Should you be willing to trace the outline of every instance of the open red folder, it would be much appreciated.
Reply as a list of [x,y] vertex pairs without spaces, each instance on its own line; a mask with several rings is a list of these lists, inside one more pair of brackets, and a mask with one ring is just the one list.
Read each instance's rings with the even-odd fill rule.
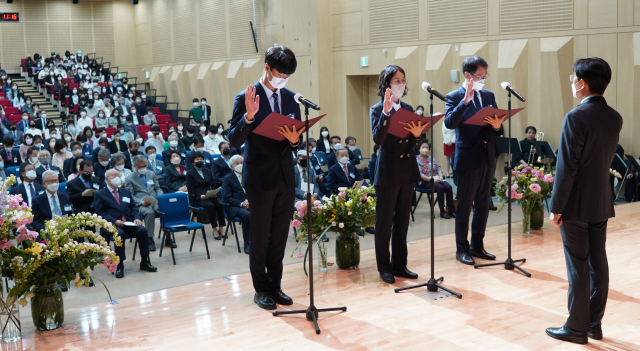
[[[409,126],[413,121],[417,126],[420,121],[424,128],[421,134],[429,130],[430,126],[431,118],[430,116],[421,116],[402,108],[397,111],[394,114],[391,118],[388,132],[392,134],[401,138],[408,138],[412,133],[404,128]],[[442,114],[435,114],[433,117],[435,125],[438,121],[445,116]]]
[[[506,122],[509,118],[508,115],[508,110],[499,109],[490,107],[485,107],[477,113],[463,123],[480,126],[486,126],[490,124],[484,122],[484,118],[488,116],[493,117],[496,115],[501,118],[503,115],[507,115]],[[512,109],[511,116],[513,116],[525,108],[520,108]]]
[[[305,122],[294,119],[295,118],[288,117],[278,113],[272,112],[266,119],[261,122],[259,126],[252,132],[280,142],[286,139],[283,135],[279,133],[279,128],[286,125],[291,131],[294,125],[298,131],[305,126]],[[322,115],[311,119],[309,119],[309,128],[310,128],[327,114]]]

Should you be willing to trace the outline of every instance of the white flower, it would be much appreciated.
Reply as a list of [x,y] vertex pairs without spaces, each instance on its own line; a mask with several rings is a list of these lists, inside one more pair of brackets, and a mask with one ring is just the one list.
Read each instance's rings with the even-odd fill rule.
[[338,225],[340,228],[344,228],[344,223],[340,222],[342,223],[338,223],[340,224]]

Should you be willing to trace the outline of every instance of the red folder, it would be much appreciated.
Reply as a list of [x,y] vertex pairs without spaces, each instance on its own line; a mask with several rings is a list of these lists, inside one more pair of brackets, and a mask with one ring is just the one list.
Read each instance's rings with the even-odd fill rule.
[[[426,116],[428,117],[418,115],[407,110],[402,108],[397,111],[394,114],[391,118],[388,132],[392,134],[401,138],[408,138],[412,133],[404,128],[409,126],[413,121],[417,126],[420,121],[424,128],[421,134],[426,132],[430,128],[431,116]],[[438,122],[444,115],[441,114],[433,116],[434,124]]]
[[[273,112],[264,120],[260,124],[253,132],[271,139],[279,141],[283,141],[286,139],[283,135],[279,133],[279,128],[286,125],[291,131],[294,125],[298,131],[305,126],[305,122]],[[322,115],[311,119],[309,119],[309,128],[310,128],[327,114]]]
[[[508,114],[508,110],[498,109],[497,108],[485,107],[477,113],[463,123],[480,126],[486,126],[490,124],[484,122],[484,118],[488,116],[493,117],[496,115],[501,118],[503,115],[507,115],[506,121],[509,119]],[[511,116],[513,116],[525,108],[520,108],[512,109]]]

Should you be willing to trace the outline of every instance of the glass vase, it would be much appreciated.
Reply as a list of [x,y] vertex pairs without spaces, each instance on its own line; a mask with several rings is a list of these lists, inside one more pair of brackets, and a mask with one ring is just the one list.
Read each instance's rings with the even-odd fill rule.
[[338,233],[336,240],[336,264],[341,269],[357,269],[360,261],[360,246],[359,239],[356,233],[344,234]]
[[31,299],[31,312],[34,325],[37,329],[42,331],[53,330],[61,327],[64,321],[64,306],[61,289],[56,282],[51,284],[40,286],[36,286],[33,291],[34,295]]
[[522,207],[523,218],[522,221],[522,230],[523,234],[530,234],[530,225],[531,213],[527,210],[525,210],[525,207]]
[[319,247],[319,270],[320,272],[324,272],[328,271],[327,256],[327,250],[326,246],[322,245],[320,246]]
[[16,302],[10,305],[7,304],[8,293],[5,293],[4,284],[2,284],[2,280],[0,277],[0,326],[2,341],[6,343],[13,343],[19,341],[21,338],[21,324],[18,306]]
[[535,230],[541,229],[544,223],[544,208],[542,199],[537,199],[534,204],[530,216],[530,229]]

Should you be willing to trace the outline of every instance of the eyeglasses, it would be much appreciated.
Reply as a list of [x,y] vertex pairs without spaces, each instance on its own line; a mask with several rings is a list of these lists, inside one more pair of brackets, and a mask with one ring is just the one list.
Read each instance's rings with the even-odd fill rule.
[[571,74],[570,76],[570,80],[573,84],[574,79],[577,79],[577,81],[580,81],[581,79],[575,75]]
[[407,80],[404,78],[399,79],[397,78],[398,79],[394,79],[389,82],[393,85],[407,84]]
[[485,80],[488,76],[488,74],[483,75],[485,76],[480,77],[474,76],[476,75],[471,75],[474,79],[479,80]]

